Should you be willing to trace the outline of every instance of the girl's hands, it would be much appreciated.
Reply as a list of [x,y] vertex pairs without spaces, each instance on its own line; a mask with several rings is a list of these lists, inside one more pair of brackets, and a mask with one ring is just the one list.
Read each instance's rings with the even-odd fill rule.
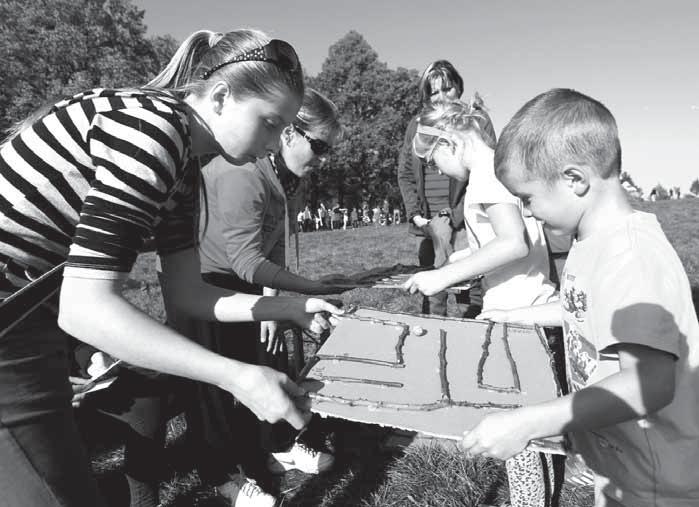
[[314,333],[319,334],[337,324],[337,320],[332,316],[344,314],[343,310],[324,300],[315,298],[310,298],[305,301],[303,311],[299,313],[298,317],[293,319],[294,322],[304,328],[309,330]]
[[434,270],[430,271],[425,271],[414,274],[403,284],[402,288],[413,294],[419,291],[426,296],[432,296],[444,290],[449,286],[444,283],[443,279],[438,270]]
[[306,391],[293,382],[284,374],[268,367],[244,364],[238,374],[233,378],[220,384],[221,388],[231,393],[243,404],[247,407],[261,420],[273,423],[285,420],[295,428],[299,430],[306,426],[310,420],[310,400],[306,395]]

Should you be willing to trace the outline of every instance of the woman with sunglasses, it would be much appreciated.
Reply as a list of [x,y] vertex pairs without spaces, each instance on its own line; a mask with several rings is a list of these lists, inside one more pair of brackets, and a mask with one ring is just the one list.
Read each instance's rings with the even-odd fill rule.
[[[205,197],[200,205],[207,207],[206,222],[202,217],[199,250],[203,280],[215,286],[248,293],[276,296],[280,289],[315,295],[337,292],[338,288],[298,276],[286,270],[286,245],[289,234],[288,201],[293,197],[302,177],[313,171],[313,162],[326,153],[340,138],[342,131],[335,105],[316,90],[306,89],[301,108],[292,122],[282,130],[278,147],[267,156],[234,169],[224,157],[217,157],[204,167]],[[198,469],[202,481],[212,485],[232,503],[243,495],[254,505],[273,505],[274,497],[265,493],[255,484],[242,490],[240,484],[250,484],[247,476],[263,480],[267,474],[262,440],[267,451],[284,450],[285,462],[271,458],[274,472],[284,472],[283,464],[290,464],[308,473],[317,473],[332,466],[333,456],[294,443],[294,434],[282,428],[261,425],[249,410],[238,405],[229,393],[209,384],[199,383],[187,411],[188,425],[196,442]],[[199,322],[194,325],[197,342],[218,353],[248,363],[265,364],[286,372],[288,357],[282,333],[277,333],[276,319],[261,323],[225,323]],[[273,433],[284,438],[285,442],[273,442]]]
[[7,296],[42,273],[65,262],[57,317],[43,306],[0,339],[0,486],[4,506],[24,507],[104,505],[91,474],[72,411],[67,344],[69,334],[131,364],[216,385],[231,393],[263,420],[284,420],[301,429],[309,418],[301,390],[283,374],[269,368],[249,365],[211,352],[139,311],[121,296],[121,287],[146,239],[154,235],[162,266],[162,289],[167,311],[215,321],[290,320],[317,331],[329,326],[320,312],[340,313],[338,309],[321,300],[250,295],[209,285],[201,280],[193,226],[200,162],[218,154],[237,164],[255,161],[277,146],[280,133],[295,117],[303,96],[303,74],[293,47],[253,30],[239,30],[224,34],[199,30],[186,39],[165,69],[145,87],[119,90],[93,89],[45,107],[20,124],[0,148],[0,253],[2,257],[2,289]]

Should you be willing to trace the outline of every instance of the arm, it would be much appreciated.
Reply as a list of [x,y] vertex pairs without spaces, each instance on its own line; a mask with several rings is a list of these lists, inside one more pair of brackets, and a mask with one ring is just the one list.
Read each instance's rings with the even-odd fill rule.
[[416,216],[422,215],[417,188],[416,173],[415,169],[416,165],[421,163],[419,159],[414,155],[412,147],[413,140],[416,130],[416,122],[414,118],[408,125],[399,154],[397,176],[399,187],[403,200],[409,222]]
[[157,322],[124,300],[120,293],[120,284],[117,280],[78,278],[65,278],[61,289],[59,321],[60,327],[73,336],[131,364],[213,384],[233,394],[260,418],[272,422],[284,419],[297,428],[304,427],[309,416],[299,398],[304,392],[284,375],[271,369],[247,364],[220,356],[198,345],[171,329]]
[[598,382],[572,394],[547,402],[510,411],[490,414],[473,429],[465,433],[462,443],[463,448],[470,454],[482,454],[506,459],[522,451],[530,440],[575,431],[591,431],[646,416],[660,410],[673,400],[675,387],[675,369],[676,357],[669,353],[641,345],[625,343],[615,346],[619,359],[620,371]]
[[419,291],[428,296],[433,295],[453,285],[499,268],[511,262],[525,257],[529,251],[529,244],[526,229],[517,206],[509,203],[486,204],[486,210],[496,236],[495,238],[467,257],[448,264],[439,269],[415,274],[404,284],[404,288],[412,293]]
[[562,327],[562,314],[560,301],[555,301],[549,303],[506,310],[498,310],[496,309],[484,311],[475,318],[498,322],[511,323],[516,323],[530,325],[537,325],[551,327]]
[[164,299],[174,312],[181,313],[200,320],[214,320],[225,322],[284,320],[291,321],[317,333],[328,327],[321,315],[314,315],[319,312],[342,313],[338,309],[323,300],[283,296],[273,297],[257,296],[235,292],[205,283],[199,273],[199,260],[193,248],[177,252],[161,258],[162,270],[161,282]]

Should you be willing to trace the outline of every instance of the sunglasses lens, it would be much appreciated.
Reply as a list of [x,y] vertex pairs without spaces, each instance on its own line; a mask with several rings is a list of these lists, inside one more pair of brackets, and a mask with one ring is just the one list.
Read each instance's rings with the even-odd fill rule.
[[317,140],[314,139],[311,143],[311,147],[314,154],[319,155],[323,155],[327,153],[330,149],[329,145],[323,141]]

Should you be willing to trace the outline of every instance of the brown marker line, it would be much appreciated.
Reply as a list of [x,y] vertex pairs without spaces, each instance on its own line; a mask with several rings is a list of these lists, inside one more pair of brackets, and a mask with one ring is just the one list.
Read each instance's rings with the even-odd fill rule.
[[356,362],[366,364],[378,365],[383,366],[388,366],[394,368],[404,368],[406,365],[396,362],[356,357],[351,356],[318,354],[314,357],[316,357],[320,360],[334,360],[352,362]]
[[442,393],[442,399],[444,400],[451,401],[450,390],[447,374],[447,361],[446,357],[447,345],[446,337],[447,333],[444,329],[440,329],[440,348],[439,352],[440,372],[440,377]]
[[362,384],[375,385],[386,387],[399,388],[403,388],[404,384],[399,382],[385,381],[380,380],[364,379],[351,377],[337,376],[328,376],[320,375],[315,379],[322,381],[331,382],[354,383]]
[[520,408],[521,404],[506,404],[486,402],[451,401],[443,400],[431,403],[421,404],[395,403],[391,402],[373,401],[361,398],[354,399],[350,399],[338,396],[331,396],[312,392],[308,394],[311,399],[318,401],[336,403],[351,406],[363,406],[372,407],[378,409],[388,409],[400,411],[417,411],[428,412],[450,407],[450,406],[467,407],[479,409],[501,409],[506,410]]
[[507,324],[503,322],[503,340],[507,357],[510,363],[510,365],[514,382],[514,388],[516,393],[521,393],[521,385],[519,376],[517,366],[512,354],[509,343],[508,328]]

